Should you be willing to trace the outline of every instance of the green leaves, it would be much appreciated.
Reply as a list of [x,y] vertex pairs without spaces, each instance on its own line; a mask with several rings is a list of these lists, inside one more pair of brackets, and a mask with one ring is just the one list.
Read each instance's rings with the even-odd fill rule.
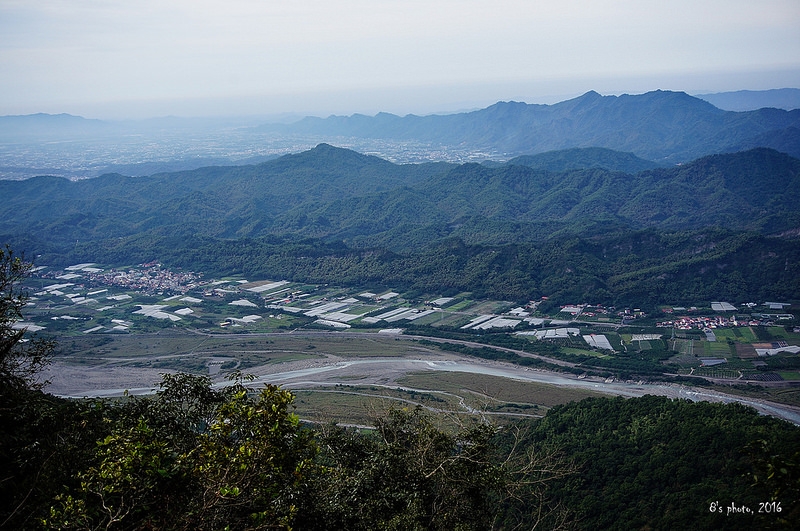
[[436,424],[440,419],[419,408],[391,410],[376,420],[376,430],[371,433],[331,426],[323,428],[319,440],[322,473],[311,487],[315,489],[310,495],[319,501],[314,516],[316,520],[300,520],[308,527],[331,529],[489,529],[500,508],[493,501],[505,499],[509,495],[511,467],[508,453],[501,457],[494,439],[498,428],[485,423],[467,423],[447,429]]
[[[533,443],[550,442],[557,444],[574,459],[580,470],[579,475],[551,483],[551,495],[574,509],[583,529],[662,529],[691,527],[697,529],[739,529],[770,528],[778,523],[773,514],[763,514],[722,521],[708,511],[708,503],[715,500],[725,504],[747,505],[757,511],[759,502],[767,502],[778,492],[784,507],[797,495],[796,476],[787,476],[774,482],[765,478],[771,471],[793,462],[800,439],[800,429],[786,422],[758,415],[756,411],[741,405],[673,400],[664,397],[647,396],[637,399],[590,399],[553,408],[531,431]],[[759,478],[754,483],[752,473]]]
[[[531,493],[529,477],[542,482],[525,452],[501,452],[497,443],[498,428],[484,422],[466,423],[451,429],[437,425],[438,419],[419,408],[393,410],[376,420],[376,430],[365,432],[335,427],[313,431],[302,427],[291,409],[292,393],[270,385],[255,395],[239,384],[211,393],[216,396],[210,422],[200,428],[178,405],[194,404],[209,391],[206,380],[185,376],[165,378],[163,391],[153,398],[132,398],[102,410],[111,428],[98,442],[93,456],[78,476],[78,483],[60,494],[41,524],[54,529],[116,528],[195,529],[442,529],[490,529],[503,500],[522,492]],[[169,436],[182,422],[197,429]]]
[[7,244],[4,248],[0,248],[0,394],[4,395],[15,392],[22,392],[27,389],[41,389],[45,383],[36,381],[37,374],[48,364],[50,356],[55,345],[54,341],[38,338],[25,338],[26,328],[15,329],[14,325],[23,318],[22,310],[28,299],[27,293],[22,289],[21,282],[31,271],[33,264],[15,253]]
[[155,397],[131,398],[126,402],[105,409],[104,414],[111,425],[110,432],[100,440],[89,466],[78,474],[79,485],[62,494],[51,510],[47,525],[53,528],[103,527],[116,528],[221,529],[229,525],[230,529],[288,527],[297,513],[297,499],[306,476],[314,470],[313,461],[316,452],[311,433],[301,428],[296,417],[288,412],[294,396],[287,391],[269,385],[255,397],[238,382],[219,391],[213,390],[207,378],[187,375],[164,376],[161,390]]

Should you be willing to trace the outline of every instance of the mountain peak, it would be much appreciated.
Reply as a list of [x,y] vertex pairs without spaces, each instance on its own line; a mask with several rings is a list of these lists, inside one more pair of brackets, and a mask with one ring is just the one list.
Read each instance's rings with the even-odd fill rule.
[[309,151],[312,152],[323,153],[327,153],[342,148],[337,148],[327,143],[320,143]]
[[300,153],[285,155],[276,160],[286,162],[290,161],[301,162],[307,162],[313,160],[317,160],[324,164],[330,163],[343,164],[347,164],[357,166],[361,166],[374,164],[391,165],[392,163],[381,158],[356,152],[350,149],[335,146],[323,142],[311,149]]
[[597,92],[593,90],[591,90],[576,99],[592,99],[602,98],[603,96]]

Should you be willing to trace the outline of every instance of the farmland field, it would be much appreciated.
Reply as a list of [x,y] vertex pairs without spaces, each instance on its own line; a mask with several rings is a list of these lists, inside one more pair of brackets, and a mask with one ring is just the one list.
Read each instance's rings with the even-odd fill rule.
[[569,354],[587,355],[603,359],[608,359],[612,357],[602,351],[598,351],[586,349],[575,348],[567,347],[563,347],[562,351]]
[[702,376],[714,378],[727,379],[736,379],[740,377],[739,371],[725,368],[708,367],[710,368],[699,368],[693,373],[698,376]]
[[731,349],[727,342],[721,341],[704,341],[703,344],[703,356],[720,357],[731,357]]

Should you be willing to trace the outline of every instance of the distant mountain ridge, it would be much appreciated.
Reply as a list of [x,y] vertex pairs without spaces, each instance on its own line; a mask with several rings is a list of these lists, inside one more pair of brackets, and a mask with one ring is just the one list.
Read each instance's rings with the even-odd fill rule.
[[[761,108],[744,112],[725,111],[700,98],[682,92],[656,91],[636,95],[604,96],[592,91],[576,98],[551,105],[499,102],[484,109],[456,114],[400,117],[392,114],[310,117],[291,123],[255,124],[249,120],[237,122],[233,119],[169,118],[125,122],[93,120],[67,115],[0,116],[0,141],[12,146],[38,145],[35,157],[20,149],[8,163],[1,164],[12,179],[27,177],[27,168],[50,167],[41,163],[54,152],[40,147],[56,140],[76,148],[74,167],[113,168],[119,159],[97,153],[113,153],[114,143],[127,146],[129,162],[148,162],[140,167],[121,165],[117,169],[141,174],[149,168],[200,167],[192,161],[214,158],[241,165],[243,150],[258,153],[268,139],[276,139],[283,149],[296,144],[298,138],[305,147],[324,142],[375,147],[379,153],[388,145],[394,145],[401,158],[408,157],[404,145],[422,146],[425,155],[403,160],[426,160],[436,152],[444,160],[503,160],[561,150],[599,148],[627,153],[662,166],[688,162],[703,156],[766,147],[800,158],[800,109]],[[129,155],[137,150],[144,154],[140,161]],[[159,152],[152,147],[166,145],[172,148]],[[170,166],[172,156],[183,166]],[[16,169],[27,156],[29,160],[21,170]],[[205,143],[215,147],[210,151],[202,149]],[[97,176],[85,169],[82,176]],[[59,174],[72,175],[66,168]],[[57,153],[72,155],[63,149]]]
[[115,131],[119,128],[110,122],[94,119],[89,119],[65,113],[58,114],[36,113],[38,114],[0,116],[0,141],[8,142],[32,139],[62,139],[69,136],[90,136],[103,134],[111,131]]
[[759,147],[778,147],[792,156],[800,157],[800,146],[791,129],[800,127],[800,110],[763,109],[741,113],[721,110],[706,101],[681,92],[656,91],[638,95],[604,96],[592,91],[577,98],[552,105],[534,105],[517,102],[500,102],[484,109],[467,113],[423,116],[409,115],[402,117],[386,113],[370,117],[359,114],[324,118],[308,117],[293,124],[263,125],[261,129],[297,134],[421,141],[453,145],[467,145],[512,155],[529,155],[549,151],[583,147],[600,147],[625,152],[662,164],[685,162],[710,154],[737,151],[740,146],[759,138]]
[[628,173],[634,173],[659,167],[655,162],[642,159],[631,153],[624,153],[604,148],[593,147],[591,148],[576,148],[547,152],[535,155],[523,155],[509,160],[507,164],[513,164],[527,166],[532,168],[560,172],[579,169],[600,168],[612,171],[618,171]]
[[750,111],[768,107],[786,110],[800,109],[800,88],[783,88],[757,91],[745,90],[719,93],[699,94],[695,96],[709,102],[721,109],[732,111]]

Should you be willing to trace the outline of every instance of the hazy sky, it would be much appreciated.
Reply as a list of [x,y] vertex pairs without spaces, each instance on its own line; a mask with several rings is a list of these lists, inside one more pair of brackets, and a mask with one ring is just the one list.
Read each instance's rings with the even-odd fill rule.
[[387,112],[422,114],[487,106],[501,99],[551,104],[593,89],[604,94],[639,93],[660,88],[695,93],[750,89],[800,87],[800,0],[195,0],[0,0],[0,115],[45,112],[108,118],[180,115],[259,114],[289,112],[318,115]]

